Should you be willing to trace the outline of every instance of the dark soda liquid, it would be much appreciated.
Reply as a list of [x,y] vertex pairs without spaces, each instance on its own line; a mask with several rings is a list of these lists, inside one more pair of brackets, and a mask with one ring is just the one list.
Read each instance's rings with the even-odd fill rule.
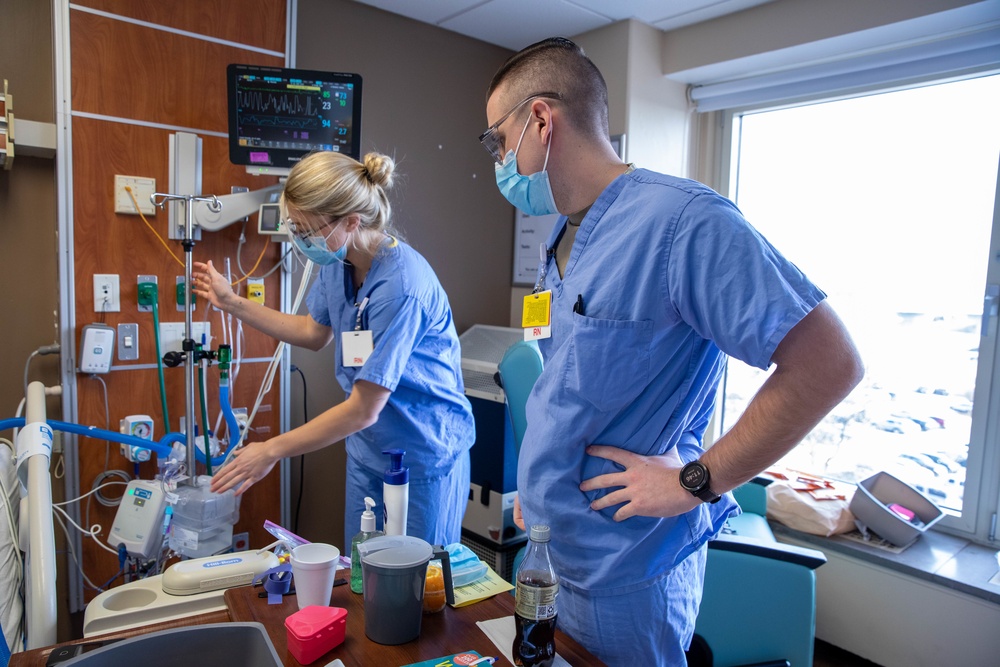
[[550,667],[554,662],[556,651],[554,637],[557,617],[537,621],[523,618],[515,613],[515,634],[512,650],[514,664],[520,667]]

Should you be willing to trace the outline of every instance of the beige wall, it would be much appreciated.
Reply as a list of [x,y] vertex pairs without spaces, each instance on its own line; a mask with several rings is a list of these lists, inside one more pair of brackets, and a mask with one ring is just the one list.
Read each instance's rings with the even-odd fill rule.
[[[0,172],[0,263],[9,289],[0,290],[0,342],[4,351],[0,363],[6,381],[0,384],[0,417],[12,417],[24,395],[22,379],[26,360],[37,347],[58,343],[57,224],[55,163],[52,159],[16,156],[12,170]],[[54,84],[51,3],[19,1],[4,3],[4,24],[18,28],[8,29],[0,42],[0,79],[7,79],[14,100],[13,109],[15,116],[27,120],[50,123],[54,121]],[[37,357],[31,362],[29,381],[39,380],[48,385],[59,384],[58,355]],[[47,406],[51,417],[61,418],[59,399],[50,399]]]
[[[506,325],[508,321],[513,239],[514,210],[497,191],[492,160],[476,139],[486,126],[485,93],[492,75],[511,52],[442,29],[346,0],[299,0],[296,66],[304,68],[356,72],[363,76],[362,150],[384,152],[396,158],[399,180],[391,192],[394,221],[409,243],[428,259],[449,296],[459,334],[474,324]],[[302,508],[299,529],[305,538],[342,544],[344,450],[340,444],[306,456]],[[332,347],[319,353],[293,350],[293,361],[306,374],[311,418],[344,398],[334,376]],[[302,422],[300,377],[292,376],[292,426]],[[292,462],[292,518],[298,498],[299,462]]]
[[662,53],[662,67],[664,75],[691,70],[721,62],[737,60],[886,26],[953,9],[985,3],[975,0],[847,0],[776,0],[743,11],[666,33]]
[[[25,364],[32,352],[41,346],[58,343],[58,290],[56,180],[54,160],[34,157],[16,157],[11,171],[0,170],[0,261],[7,289],[0,290],[0,376],[6,380],[0,384],[0,419],[13,417],[24,395],[23,382]],[[0,42],[0,79],[7,79],[14,99],[13,110],[16,117],[37,122],[52,123],[55,117],[51,3],[15,0],[4,4],[4,23],[8,28]],[[47,386],[59,385],[59,355],[35,356],[29,367],[29,381],[41,381]],[[57,598],[59,625],[57,635],[60,641],[70,637],[69,621],[65,593]],[[60,531],[56,533],[58,580],[66,581],[65,539]],[[57,396],[47,399],[47,416],[53,419],[61,419],[61,402]],[[60,480],[53,479],[53,494],[56,501],[64,499],[63,486]],[[0,434],[9,439],[10,431]]]

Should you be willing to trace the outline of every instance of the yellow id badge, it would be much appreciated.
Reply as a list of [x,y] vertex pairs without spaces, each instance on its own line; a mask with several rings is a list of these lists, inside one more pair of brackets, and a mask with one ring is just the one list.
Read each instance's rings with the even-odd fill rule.
[[361,330],[359,331],[348,331],[342,333],[342,359],[344,367],[362,367],[373,352],[373,340],[372,331],[368,330]]
[[524,330],[524,340],[534,340],[551,337],[551,290],[525,295],[523,305],[522,326]]

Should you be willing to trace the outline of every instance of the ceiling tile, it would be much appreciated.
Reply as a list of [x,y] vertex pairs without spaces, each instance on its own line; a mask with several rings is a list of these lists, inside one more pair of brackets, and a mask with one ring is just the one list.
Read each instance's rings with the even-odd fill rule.
[[441,27],[516,51],[541,39],[553,36],[573,36],[614,23],[614,19],[565,0],[490,0],[440,23]]
[[441,21],[481,4],[485,0],[433,0],[429,1],[421,0],[354,0],[374,7],[420,21],[436,25]]
[[676,10],[674,3],[662,3],[662,9],[668,8],[672,10],[659,16],[652,16],[643,19],[646,23],[665,31],[671,30],[702,22],[771,2],[774,0],[724,0],[720,1],[706,0],[685,0],[676,4],[682,7],[681,11]]
[[355,0],[370,6],[454,31],[467,36],[515,50],[553,35],[574,36],[624,19],[634,19],[665,31],[682,27],[773,1],[771,0],[490,0]]

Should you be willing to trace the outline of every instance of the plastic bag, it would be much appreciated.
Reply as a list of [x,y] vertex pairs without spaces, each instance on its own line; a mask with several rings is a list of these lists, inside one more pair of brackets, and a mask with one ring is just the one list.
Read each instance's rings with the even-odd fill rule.
[[792,529],[811,534],[826,536],[849,532],[855,529],[854,516],[849,508],[850,496],[845,499],[816,500],[810,493],[793,490],[791,483],[776,480],[767,486],[767,517],[776,520]]

